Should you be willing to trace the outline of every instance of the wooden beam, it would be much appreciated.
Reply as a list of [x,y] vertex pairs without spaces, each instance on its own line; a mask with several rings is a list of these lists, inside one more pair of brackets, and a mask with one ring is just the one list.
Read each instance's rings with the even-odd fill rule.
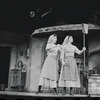
[[[78,30],[82,30],[83,28],[82,29],[82,24],[71,24],[67,25],[63,25],[55,26],[40,28],[35,30],[32,34],[32,35],[37,34],[50,32],[61,31],[65,31]],[[100,26],[96,26],[92,24],[88,24],[88,30],[100,30]]]

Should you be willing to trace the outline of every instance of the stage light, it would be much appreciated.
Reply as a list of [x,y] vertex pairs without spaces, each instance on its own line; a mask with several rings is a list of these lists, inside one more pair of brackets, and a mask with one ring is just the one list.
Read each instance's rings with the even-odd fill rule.
[[30,17],[34,17],[35,16],[35,12],[34,11],[30,11]]

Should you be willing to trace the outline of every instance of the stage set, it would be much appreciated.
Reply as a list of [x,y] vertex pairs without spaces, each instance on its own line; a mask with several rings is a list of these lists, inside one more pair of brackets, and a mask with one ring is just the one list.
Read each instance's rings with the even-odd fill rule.
[[[63,25],[47,27],[42,28],[38,29],[35,30],[30,37],[29,40],[19,44],[15,45],[10,45],[10,50],[9,61],[10,63],[8,67],[8,76],[5,81],[1,80],[2,81],[0,84],[0,94],[1,96],[5,95],[19,96],[41,97],[87,97],[91,96],[90,97],[100,96],[100,73],[99,69],[100,69],[99,63],[100,53],[100,36],[99,34],[100,30],[100,26],[96,26],[92,24],[71,24],[67,25]],[[67,94],[63,96],[61,93],[62,92],[62,88],[58,87],[58,95],[53,95],[52,93],[52,89],[44,88],[42,88],[43,93],[35,94],[38,88],[38,84],[41,70],[45,59],[47,55],[47,53],[45,49],[48,38],[51,34],[57,34],[58,40],[57,39],[57,44],[62,44],[64,39],[67,35],[69,35],[73,36],[74,41],[73,44],[77,46],[80,50],[84,46],[86,47],[86,51],[81,55],[77,55],[77,53],[75,56],[77,63],[78,70],[81,81],[81,88],[75,88],[74,91],[75,94],[73,96],[69,95],[69,88],[67,88]],[[0,71],[5,73],[4,69],[0,69],[2,70]],[[61,63],[59,63],[60,68],[61,67]],[[86,33],[84,31],[85,29]],[[59,72],[60,74],[60,69]]]

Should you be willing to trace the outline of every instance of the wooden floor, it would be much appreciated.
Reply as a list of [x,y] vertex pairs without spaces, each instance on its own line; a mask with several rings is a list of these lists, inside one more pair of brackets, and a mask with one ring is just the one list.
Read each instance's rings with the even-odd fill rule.
[[68,94],[64,95],[63,95],[60,93],[57,94],[59,95],[54,95],[51,93],[41,93],[37,94],[28,92],[18,92],[4,91],[0,91],[0,100],[88,100],[92,97],[94,97],[97,99],[95,100],[100,100],[98,99],[97,98],[100,98],[100,95],[91,95],[89,98],[89,95],[75,94],[72,96]]
[[87,97],[87,95],[77,94],[72,95],[74,96],[68,95],[70,94],[63,95],[60,93],[57,94],[59,95],[54,95],[51,93],[39,93],[39,94],[28,92],[18,92],[4,91],[0,91],[0,94],[3,95],[11,95],[15,96],[13,95],[20,96],[33,96],[37,97],[35,96],[40,97]]

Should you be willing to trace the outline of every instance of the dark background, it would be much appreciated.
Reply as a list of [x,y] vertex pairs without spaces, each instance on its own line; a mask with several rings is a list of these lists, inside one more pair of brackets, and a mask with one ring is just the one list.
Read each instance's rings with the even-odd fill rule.
[[[83,23],[83,22],[88,23],[92,23],[98,25],[100,25],[100,4],[98,1],[94,0],[0,0],[0,30],[3,31],[1,30],[12,32],[17,32],[21,34],[22,33],[28,34],[32,34],[33,31],[38,28],[42,27],[58,25],[66,24]],[[30,16],[30,12],[33,11],[35,12],[35,16],[33,17]],[[49,13],[42,17],[43,14],[47,13],[48,11]]]

